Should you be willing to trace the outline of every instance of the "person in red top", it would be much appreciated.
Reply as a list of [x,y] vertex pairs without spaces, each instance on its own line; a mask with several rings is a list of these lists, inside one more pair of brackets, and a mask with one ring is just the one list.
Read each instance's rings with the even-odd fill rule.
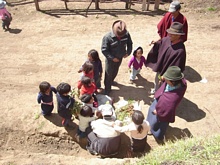
[[157,25],[158,33],[161,39],[167,36],[168,34],[166,30],[170,28],[171,24],[174,22],[178,22],[182,24],[183,24],[183,32],[186,34],[180,37],[183,42],[187,41],[188,27],[188,25],[186,17],[180,13],[181,6],[179,1],[173,1],[170,5],[170,6],[168,11]]
[[96,92],[96,87],[95,83],[91,80],[92,79],[86,76],[83,76],[80,81],[79,80],[77,86],[80,91],[80,96],[82,96],[84,94],[91,94],[91,95]]

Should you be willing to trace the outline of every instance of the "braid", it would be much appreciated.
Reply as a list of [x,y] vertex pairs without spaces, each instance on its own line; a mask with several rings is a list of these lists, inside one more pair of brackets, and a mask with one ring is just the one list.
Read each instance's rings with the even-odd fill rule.
[[143,126],[141,125],[139,125],[137,130],[139,131],[137,132],[141,134],[143,130]]

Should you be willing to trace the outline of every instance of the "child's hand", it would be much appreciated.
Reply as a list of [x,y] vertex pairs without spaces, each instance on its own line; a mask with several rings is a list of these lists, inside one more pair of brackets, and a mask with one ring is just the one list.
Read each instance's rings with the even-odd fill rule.
[[131,68],[128,69],[131,74]]

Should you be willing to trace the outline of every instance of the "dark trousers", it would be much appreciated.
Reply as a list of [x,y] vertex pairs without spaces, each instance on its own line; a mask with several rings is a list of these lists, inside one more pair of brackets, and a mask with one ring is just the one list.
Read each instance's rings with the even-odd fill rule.
[[111,87],[114,80],[118,73],[119,68],[121,64],[122,60],[121,60],[118,62],[114,62],[106,59],[105,62],[105,76],[104,80],[105,90],[106,92],[110,92],[111,91]]
[[41,107],[43,116],[48,115],[50,115],[54,108],[54,105],[52,104],[53,105],[41,104]]
[[147,135],[145,138],[141,139],[136,139],[132,138],[131,141],[132,145],[131,143],[131,148],[133,152],[143,152],[145,150]]
[[151,132],[154,136],[156,138],[160,140],[163,140],[168,126],[169,126],[169,122],[162,122],[158,121],[157,116],[152,113],[155,109],[157,102],[156,98],[153,103],[151,105],[148,112],[147,119],[146,119],[149,123],[151,128]]

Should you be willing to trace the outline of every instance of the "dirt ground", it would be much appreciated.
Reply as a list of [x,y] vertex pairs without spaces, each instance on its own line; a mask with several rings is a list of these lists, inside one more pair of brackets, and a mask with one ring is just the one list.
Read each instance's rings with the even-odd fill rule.
[[[1,116],[0,129],[0,164],[8,165],[27,164],[60,164],[64,165],[73,164],[122,164],[135,162],[136,158],[131,158],[127,153],[129,142],[129,137],[122,133],[123,141],[118,155],[114,158],[100,159],[99,157],[90,155],[85,149],[85,140],[78,144],[74,137],[76,130],[65,130],[61,125],[61,120],[57,113],[56,106],[51,117],[45,118],[40,115],[40,106],[36,101],[39,82],[46,80],[56,87],[61,82],[69,82],[74,88],[81,74],[76,72],[85,60],[89,49],[97,49],[104,66],[104,57],[101,52],[100,48],[103,35],[110,31],[113,21],[121,19],[126,22],[133,41],[133,47],[143,46],[145,58],[151,47],[147,45],[151,40],[158,38],[156,26],[162,15],[168,8],[169,4],[161,4],[159,11],[155,12],[151,3],[150,11],[141,12],[141,3],[135,3],[130,10],[124,10],[124,2],[106,3],[100,3],[101,10],[94,10],[94,3],[87,14],[84,10],[90,2],[76,3],[68,3],[70,11],[64,10],[64,3],[60,1],[45,1],[40,3],[41,12],[36,11],[33,1],[27,0],[8,0],[9,4],[6,8],[12,13],[13,19],[10,32],[0,31],[1,41],[0,48],[1,52],[0,71],[0,92]],[[219,75],[219,65],[220,61],[218,57],[220,50],[219,42],[220,34],[220,26],[219,22],[220,14],[219,9],[212,12],[204,11],[210,7],[219,7],[218,0],[213,0],[196,7],[196,2],[192,3],[188,0],[183,0],[182,13],[187,17],[189,26],[188,40],[185,44],[187,52],[186,69],[184,73],[188,81],[188,88],[184,98],[177,110],[176,122],[171,124],[167,132],[166,139],[174,141],[189,136],[197,137],[220,133],[220,115],[218,107],[220,98]],[[111,94],[117,104],[118,100],[126,99],[139,100],[142,106],[142,111],[146,114],[153,97],[148,93],[153,86],[154,74],[149,68],[144,68],[133,86],[129,84],[129,75],[127,66],[130,56],[123,61],[116,80],[119,84],[114,88]],[[132,156],[137,158],[155,148],[159,145],[152,136],[148,136],[146,152]]]

